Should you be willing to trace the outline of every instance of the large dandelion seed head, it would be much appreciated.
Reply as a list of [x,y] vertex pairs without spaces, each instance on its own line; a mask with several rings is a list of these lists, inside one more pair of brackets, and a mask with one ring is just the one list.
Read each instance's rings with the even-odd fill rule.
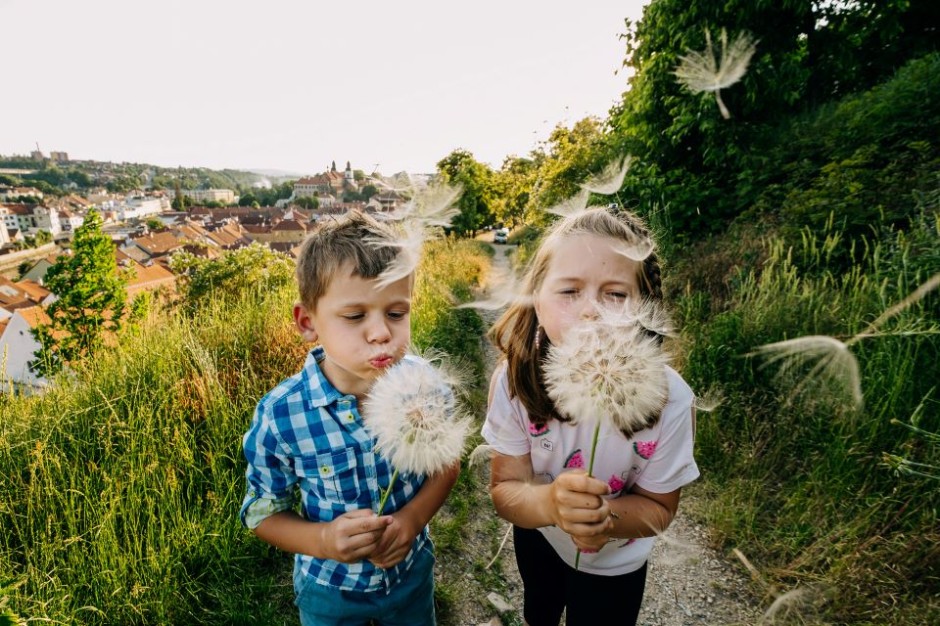
[[606,420],[628,437],[655,424],[668,398],[668,385],[666,370],[669,360],[658,338],[651,335],[641,325],[624,317],[603,316],[597,320],[586,322],[569,329],[560,343],[550,346],[543,368],[546,389],[558,412],[575,423],[585,420]]
[[457,404],[454,389],[460,382],[456,374],[446,369],[443,365],[423,359],[411,357],[401,360],[374,382],[363,405],[363,423],[376,440],[376,451],[400,472],[422,475],[434,474],[461,459],[470,422],[461,412]]

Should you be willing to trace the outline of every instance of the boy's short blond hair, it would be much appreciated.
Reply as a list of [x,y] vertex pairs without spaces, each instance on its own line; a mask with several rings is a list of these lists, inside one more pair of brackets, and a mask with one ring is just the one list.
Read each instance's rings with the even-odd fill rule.
[[313,311],[318,301],[325,293],[339,271],[351,264],[353,274],[368,279],[376,278],[387,268],[400,252],[400,248],[393,245],[380,245],[384,242],[393,243],[398,239],[396,231],[391,226],[355,209],[341,216],[325,218],[303,242],[296,266],[296,274],[301,303]]

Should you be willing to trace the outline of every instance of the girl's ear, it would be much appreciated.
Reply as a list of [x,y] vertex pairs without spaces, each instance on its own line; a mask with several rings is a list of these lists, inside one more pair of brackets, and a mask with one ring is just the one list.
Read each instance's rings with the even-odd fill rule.
[[313,319],[309,310],[300,302],[294,304],[293,310],[293,314],[295,325],[304,340],[308,342],[316,342],[318,338],[318,334],[313,324]]

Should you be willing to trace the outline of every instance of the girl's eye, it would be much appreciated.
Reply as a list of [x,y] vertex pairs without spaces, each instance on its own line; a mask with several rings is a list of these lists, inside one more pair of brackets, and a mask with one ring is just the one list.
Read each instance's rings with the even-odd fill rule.
[[608,299],[620,302],[627,298],[627,294],[622,292],[609,292],[605,295]]
[[559,291],[559,294],[565,296],[575,296],[578,294],[578,290],[573,288],[569,288],[571,289],[564,289]]
[[387,313],[388,317],[393,320],[403,320],[407,313],[404,311],[391,311]]

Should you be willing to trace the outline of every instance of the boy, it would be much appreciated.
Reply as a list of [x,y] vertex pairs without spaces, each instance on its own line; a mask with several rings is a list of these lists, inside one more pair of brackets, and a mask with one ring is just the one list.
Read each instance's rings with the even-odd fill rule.
[[[320,344],[310,352],[301,372],[282,382],[261,399],[243,442],[247,463],[247,493],[240,512],[242,523],[270,545],[295,553],[294,588],[303,626],[339,624],[434,625],[433,584],[433,551],[426,526],[446,498],[457,477],[460,463],[432,476],[399,475],[381,517],[373,511],[394,470],[375,452],[372,438],[363,427],[358,409],[374,380],[403,357],[410,342],[410,311],[413,275],[379,288],[377,278],[395,259],[400,250],[393,230],[365,214],[354,212],[321,225],[304,243],[296,266],[300,300],[293,307],[294,323],[304,340]],[[300,496],[300,514],[293,510],[297,491]]]

